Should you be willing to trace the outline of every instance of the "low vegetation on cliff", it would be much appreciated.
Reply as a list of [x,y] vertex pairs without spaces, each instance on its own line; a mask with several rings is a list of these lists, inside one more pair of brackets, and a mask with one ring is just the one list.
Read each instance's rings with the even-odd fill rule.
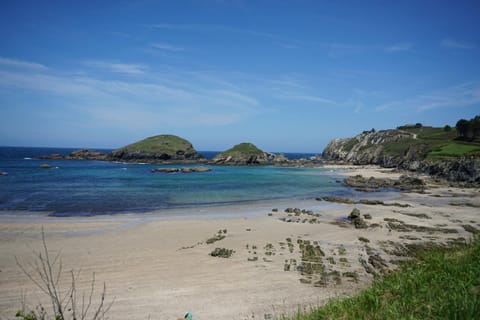
[[[363,165],[368,164],[374,164],[386,167],[396,167],[409,170],[424,172],[430,174],[442,176],[451,180],[465,180],[476,181],[480,176],[480,142],[478,138],[479,130],[475,129],[480,121],[480,117],[478,116],[469,121],[460,120],[454,130],[449,125],[442,128],[424,126],[420,124],[400,126],[395,129],[378,131],[372,130],[364,132],[352,138],[338,139],[331,141],[324,150],[323,155],[324,159]],[[468,130],[460,125],[464,122],[468,124]]]
[[428,127],[419,124],[415,125],[398,127],[397,129],[377,131],[373,130],[364,132],[352,138],[334,140],[327,147],[324,153],[328,159],[334,157],[344,160],[355,157],[362,153],[369,154],[371,150],[375,154],[390,157],[402,157],[409,156],[410,158],[421,159],[453,157],[468,156],[480,156],[480,142],[472,139],[467,140],[462,138],[455,130],[445,128]]

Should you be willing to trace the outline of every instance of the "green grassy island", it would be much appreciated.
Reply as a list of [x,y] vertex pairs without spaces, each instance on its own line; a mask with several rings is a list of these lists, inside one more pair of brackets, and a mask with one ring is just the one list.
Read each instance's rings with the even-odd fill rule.
[[140,160],[153,161],[173,161],[204,160],[204,157],[197,152],[189,141],[174,135],[156,135],[118,149],[113,151],[110,155],[111,158],[126,161],[136,161]]

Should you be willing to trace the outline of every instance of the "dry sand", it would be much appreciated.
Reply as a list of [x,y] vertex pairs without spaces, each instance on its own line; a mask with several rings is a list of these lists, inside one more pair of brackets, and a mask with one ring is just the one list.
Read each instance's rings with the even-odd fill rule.
[[[94,271],[98,287],[105,281],[109,300],[114,297],[115,301],[108,315],[110,319],[177,319],[190,310],[196,319],[264,319],[295,311],[300,308],[321,304],[333,297],[353,294],[368,285],[373,278],[359,262],[377,254],[385,260],[386,268],[396,268],[390,261],[405,258],[384,253],[394,251],[396,243],[413,243],[429,241],[446,242],[460,238],[469,239],[472,235],[461,225],[470,225],[480,230],[480,194],[478,189],[465,189],[431,186],[425,194],[399,193],[387,203],[395,202],[412,205],[408,207],[332,204],[311,200],[307,200],[185,210],[173,212],[169,219],[162,213],[82,218],[58,218],[31,216],[16,217],[5,215],[0,216],[0,318],[11,318],[21,306],[21,295],[25,294],[30,306],[43,301],[40,293],[17,267],[15,257],[25,265],[33,259],[32,250],[41,250],[41,228],[44,228],[49,249],[52,254],[61,252],[64,270],[82,270],[81,279],[77,284],[79,290],[87,290]],[[295,268],[294,259],[299,266],[302,260],[298,240],[320,246],[325,255],[322,259],[325,268],[324,283],[315,285],[321,275],[314,275],[312,281]],[[390,170],[368,167],[329,167],[345,175],[361,174],[365,176],[394,177],[399,175]],[[355,207],[373,217],[366,223],[379,225],[361,230],[337,219],[347,216]],[[384,218],[394,218],[408,224],[438,228],[438,231],[400,231],[390,228]],[[289,206],[321,213],[320,217],[304,214],[287,216],[283,211]],[[234,249],[234,254],[229,258],[212,257],[208,254],[216,247]],[[206,244],[206,240],[225,228],[226,238],[212,244]],[[364,198],[379,199],[379,194],[367,193]],[[290,252],[287,238],[291,239],[294,249]],[[443,233],[442,229],[452,229],[458,233]],[[369,243],[360,242],[359,237],[369,239]],[[64,278],[64,286],[68,286],[68,273]],[[275,206],[280,210],[268,215]],[[420,213],[427,216],[413,216]]]

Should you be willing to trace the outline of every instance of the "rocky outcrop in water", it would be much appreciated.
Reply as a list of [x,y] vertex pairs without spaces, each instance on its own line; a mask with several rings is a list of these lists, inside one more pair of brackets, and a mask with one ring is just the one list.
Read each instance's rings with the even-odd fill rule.
[[108,160],[112,160],[130,162],[143,162],[156,163],[169,162],[173,163],[184,162],[197,162],[206,161],[204,157],[197,152],[189,141],[174,135],[156,135],[126,146],[113,151],[108,156]]
[[73,151],[68,158],[74,160],[104,160],[108,157],[105,153],[89,149],[81,149]]
[[288,159],[282,154],[278,155],[272,153],[266,152],[258,148],[254,144],[248,143],[240,143],[229,149],[217,155],[213,158],[212,163],[218,165],[260,165],[277,164],[288,163]]
[[158,173],[187,173],[204,172],[208,172],[212,171],[212,169],[205,167],[186,167],[184,168],[156,168],[151,170],[151,172]]
[[107,154],[102,152],[88,149],[82,149],[74,151],[68,155],[56,154],[47,155],[39,157],[39,159],[60,160],[90,160],[113,161],[131,162],[162,163],[191,163],[204,162],[207,160],[195,150],[190,142],[177,136],[171,135],[159,135],[151,137],[145,139],[115,150]]
[[40,156],[39,159],[58,160],[106,160],[107,158],[107,154],[97,151],[89,149],[80,149],[74,151],[68,155],[56,154],[55,154]]

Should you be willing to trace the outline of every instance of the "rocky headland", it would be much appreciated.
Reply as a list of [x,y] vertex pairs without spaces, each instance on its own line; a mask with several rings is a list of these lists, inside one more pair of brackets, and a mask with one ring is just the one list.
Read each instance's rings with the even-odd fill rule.
[[424,127],[419,124],[414,126],[405,126],[390,130],[374,131],[376,130],[366,131],[352,138],[336,139],[330,142],[325,149],[322,155],[324,159],[338,163],[361,165],[377,165],[388,168],[396,168],[425,174],[455,182],[480,184],[480,144],[476,142],[459,140],[455,132],[442,128]]

